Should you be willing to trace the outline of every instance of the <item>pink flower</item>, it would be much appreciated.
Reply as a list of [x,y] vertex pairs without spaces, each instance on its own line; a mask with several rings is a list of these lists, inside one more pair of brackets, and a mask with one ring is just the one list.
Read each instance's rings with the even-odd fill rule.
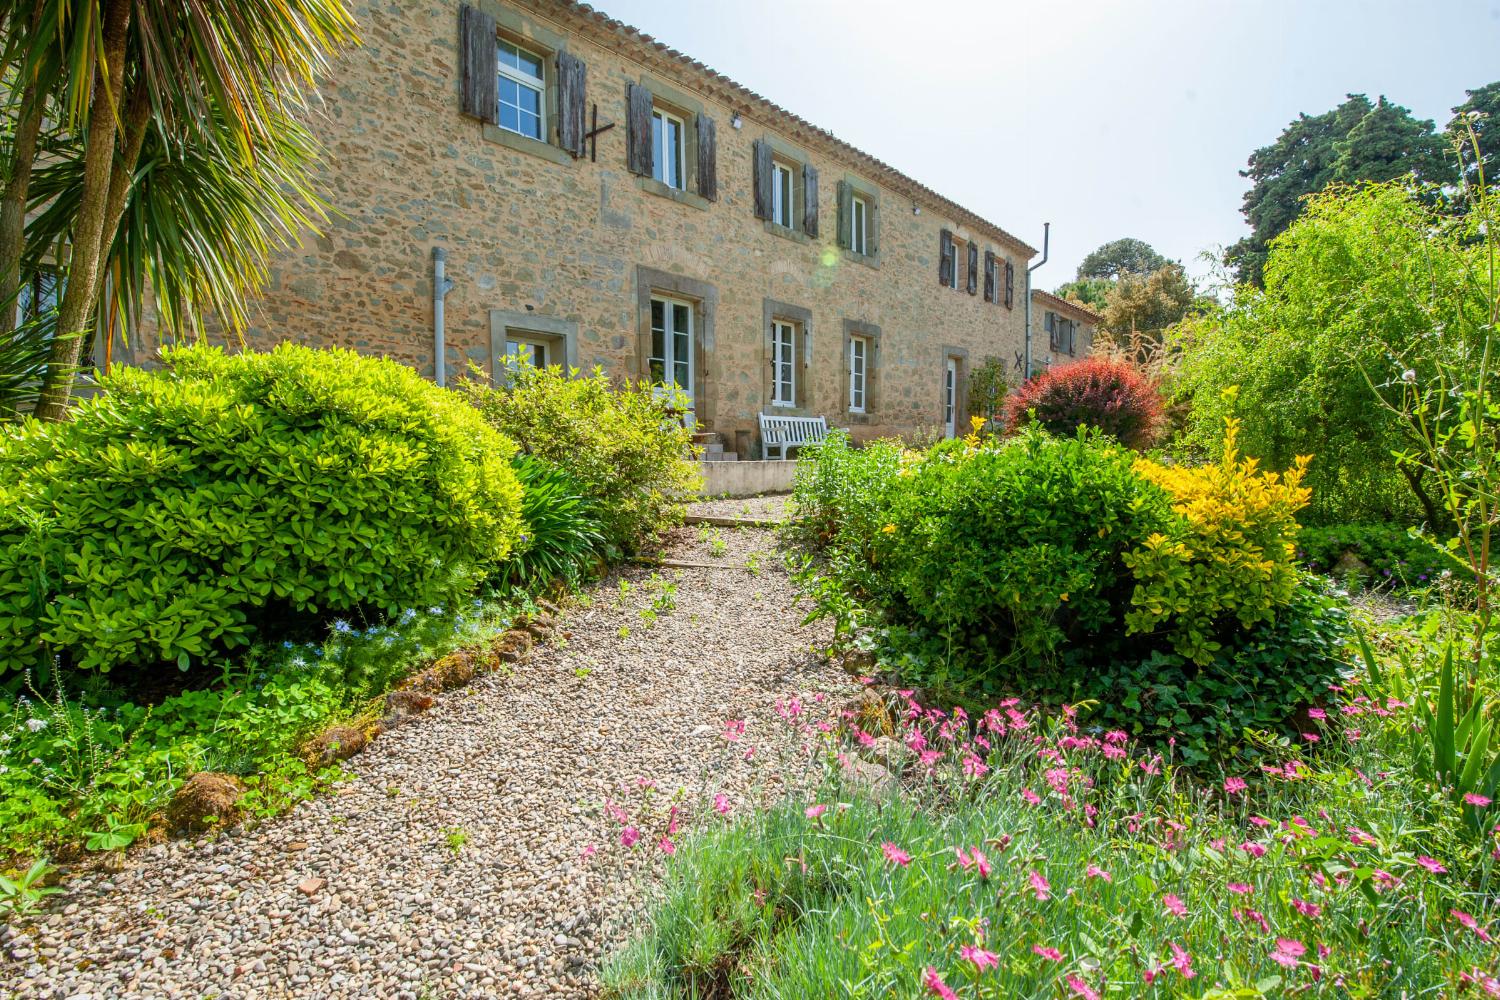
[[1169,912],[1178,917],[1185,917],[1187,913],[1187,909],[1182,899],[1174,893],[1169,893],[1163,896],[1162,901],[1164,908]]
[[721,815],[726,815],[731,811],[731,806],[727,796],[723,793],[717,793],[714,798],[713,803],[713,808]]
[[580,854],[581,860],[586,860],[592,857],[597,851],[597,847],[591,843],[586,845],[585,845]]
[[1312,733],[1302,733],[1301,735],[1304,740],[1310,743],[1315,743],[1320,742],[1321,738],[1318,734]]
[[620,836],[620,842],[623,846],[628,848],[633,847],[640,837],[640,831],[634,826],[626,826]]
[[1224,784],[1224,789],[1226,793],[1233,795],[1241,793],[1245,791],[1247,787],[1247,783],[1242,778],[1236,777],[1230,777],[1225,779]]
[[987,879],[991,873],[992,867],[987,858],[977,846],[972,849],[972,853],[965,852],[962,847],[954,847],[960,866],[966,870],[972,868],[976,869],[981,878]]
[[1377,844],[1377,840],[1364,831],[1356,827],[1349,827],[1349,838],[1352,844],[1356,846],[1367,846]]
[[1050,885],[1047,879],[1038,872],[1034,870],[1029,872],[1029,882],[1037,900],[1045,900],[1050,898]]
[[1268,827],[1276,825],[1272,821],[1257,815],[1248,818],[1248,822],[1255,826],[1262,827]]
[[1274,961],[1288,968],[1293,968],[1297,966],[1300,958],[1306,951],[1306,946],[1299,940],[1277,937],[1276,945],[1269,957]]
[[675,854],[676,848],[672,840],[667,836],[663,836],[658,843],[658,847],[664,854],[671,855]]
[[1492,799],[1481,794],[1471,792],[1464,795],[1463,799],[1466,804],[1480,808],[1488,807],[1491,803]]
[[1043,958],[1053,962],[1060,962],[1064,959],[1059,949],[1044,946],[1040,944],[1036,944],[1032,946],[1032,951]]
[[1021,794],[1024,801],[1033,806],[1038,805],[1041,801],[1040,797],[1028,787],[1022,789]]
[[1077,976],[1070,974],[1065,978],[1074,996],[1087,1000],[1101,1000],[1100,995]]
[[1292,906],[1302,915],[1311,919],[1315,919],[1322,915],[1322,907],[1318,904],[1312,903],[1301,899],[1293,898],[1291,901]]
[[1500,997],[1500,980],[1483,972],[1475,966],[1470,973],[1461,973],[1459,978],[1462,982],[1475,984],[1485,991],[1488,995]]
[[957,994],[945,983],[934,967],[929,966],[924,970],[923,983],[930,993],[944,1000],[958,1000]]
[[910,855],[901,849],[894,842],[884,841],[881,846],[884,857],[890,863],[903,867],[909,864],[912,859]]
[[819,819],[826,811],[828,807],[824,804],[815,804],[807,807],[804,811],[806,817],[810,819]]
[[733,742],[738,742],[746,730],[746,720],[741,720],[731,719],[726,722],[723,737],[726,741]]
[[1492,938],[1484,928],[1480,926],[1475,917],[1464,911],[1455,908],[1449,912],[1461,925],[1475,933],[1480,939],[1488,943],[1492,942]]
[[1267,849],[1265,845],[1255,842],[1247,841],[1240,844],[1240,849],[1246,853],[1254,857],[1259,858],[1265,855]]
[[1177,971],[1186,979],[1194,978],[1196,974],[1192,967],[1192,959],[1188,952],[1174,942],[1170,942],[1170,947],[1173,954],[1173,964]]
[[965,776],[971,778],[978,778],[982,777],[989,771],[989,767],[982,762],[978,757],[971,754],[965,756],[962,766]]
[[978,947],[965,945],[960,948],[961,957],[973,963],[981,971],[987,968],[994,968],[998,966],[999,958],[997,954]]
[[1091,864],[1086,867],[1086,877],[1091,878],[1101,878],[1108,882],[1112,882],[1112,877],[1109,872],[1098,867],[1095,865]]
[[1323,720],[1327,718],[1326,713],[1323,709],[1317,708],[1309,708],[1306,715],[1315,720]]
[[1434,874],[1442,874],[1448,871],[1440,862],[1433,858],[1423,855],[1416,858],[1417,863],[1430,872]]
[[1231,882],[1227,884],[1228,890],[1239,895],[1247,895],[1253,893],[1253,887],[1248,884],[1240,882]]

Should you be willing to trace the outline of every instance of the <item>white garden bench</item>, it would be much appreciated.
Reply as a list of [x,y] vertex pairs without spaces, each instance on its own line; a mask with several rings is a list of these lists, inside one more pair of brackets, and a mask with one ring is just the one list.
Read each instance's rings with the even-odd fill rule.
[[786,460],[788,449],[821,442],[827,437],[828,427],[825,417],[777,416],[763,413],[759,415],[762,460],[769,459],[771,449],[778,449],[779,460]]

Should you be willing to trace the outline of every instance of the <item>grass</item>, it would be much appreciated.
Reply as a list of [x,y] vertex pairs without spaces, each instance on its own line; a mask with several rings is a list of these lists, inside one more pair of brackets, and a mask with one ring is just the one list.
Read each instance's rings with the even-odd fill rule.
[[1060,725],[1038,740],[1036,720],[991,714],[972,740],[964,723],[928,715],[897,735],[928,753],[928,767],[910,755],[907,796],[881,805],[829,784],[809,818],[806,802],[791,803],[686,841],[673,859],[663,899],[651,914],[651,931],[614,956],[603,971],[606,996],[627,1000],[683,998],[913,997],[1208,996],[1452,996],[1477,987],[1494,971],[1493,948],[1485,941],[1493,846],[1464,841],[1458,809],[1387,767],[1396,757],[1380,736],[1328,741],[1318,761],[1286,751],[1290,770],[1250,776],[1247,788],[1200,780],[1160,759],[1126,751],[1121,734],[1109,742]]

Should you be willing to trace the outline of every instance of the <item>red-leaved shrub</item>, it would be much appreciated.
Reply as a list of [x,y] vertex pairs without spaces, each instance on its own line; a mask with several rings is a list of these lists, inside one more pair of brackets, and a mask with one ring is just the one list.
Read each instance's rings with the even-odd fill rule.
[[1112,359],[1092,358],[1042,372],[1023,384],[1006,402],[1006,428],[1012,432],[1033,419],[1051,433],[1070,436],[1081,424],[1099,428],[1130,448],[1141,449],[1151,444],[1162,422],[1162,400],[1153,383],[1131,365]]

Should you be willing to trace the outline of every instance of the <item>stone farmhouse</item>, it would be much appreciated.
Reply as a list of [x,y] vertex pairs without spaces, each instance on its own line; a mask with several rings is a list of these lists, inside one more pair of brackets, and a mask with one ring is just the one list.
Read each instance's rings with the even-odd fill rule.
[[1038,289],[1032,289],[1032,339],[1033,367],[1055,367],[1089,356],[1095,333],[1101,318],[1097,313],[1077,303]]
[[[364,46],[345,57],[322,89],[322,106],[312,126],[326,149],[325,192],[336,214],[324,231],[275,261],[245,343],[262,349],[284,340],[391,356],[446,384],[474,369],[501,380],[516,361],[602,368],[615,377],[677,384],[691,396],[693,420],[718,453],[756,457],[760,414],[821,416],[859,437],[964,433],[967,373],[990,356],[1001,358],[1019,381],[1026,350],[1027,265],[1036,249],[1006,230],[651,37],[571,0],[474,0],[464,3],[365,0],[357,10]],[[1033,368],[1088,353],[1087,310],[1041,295]]]

